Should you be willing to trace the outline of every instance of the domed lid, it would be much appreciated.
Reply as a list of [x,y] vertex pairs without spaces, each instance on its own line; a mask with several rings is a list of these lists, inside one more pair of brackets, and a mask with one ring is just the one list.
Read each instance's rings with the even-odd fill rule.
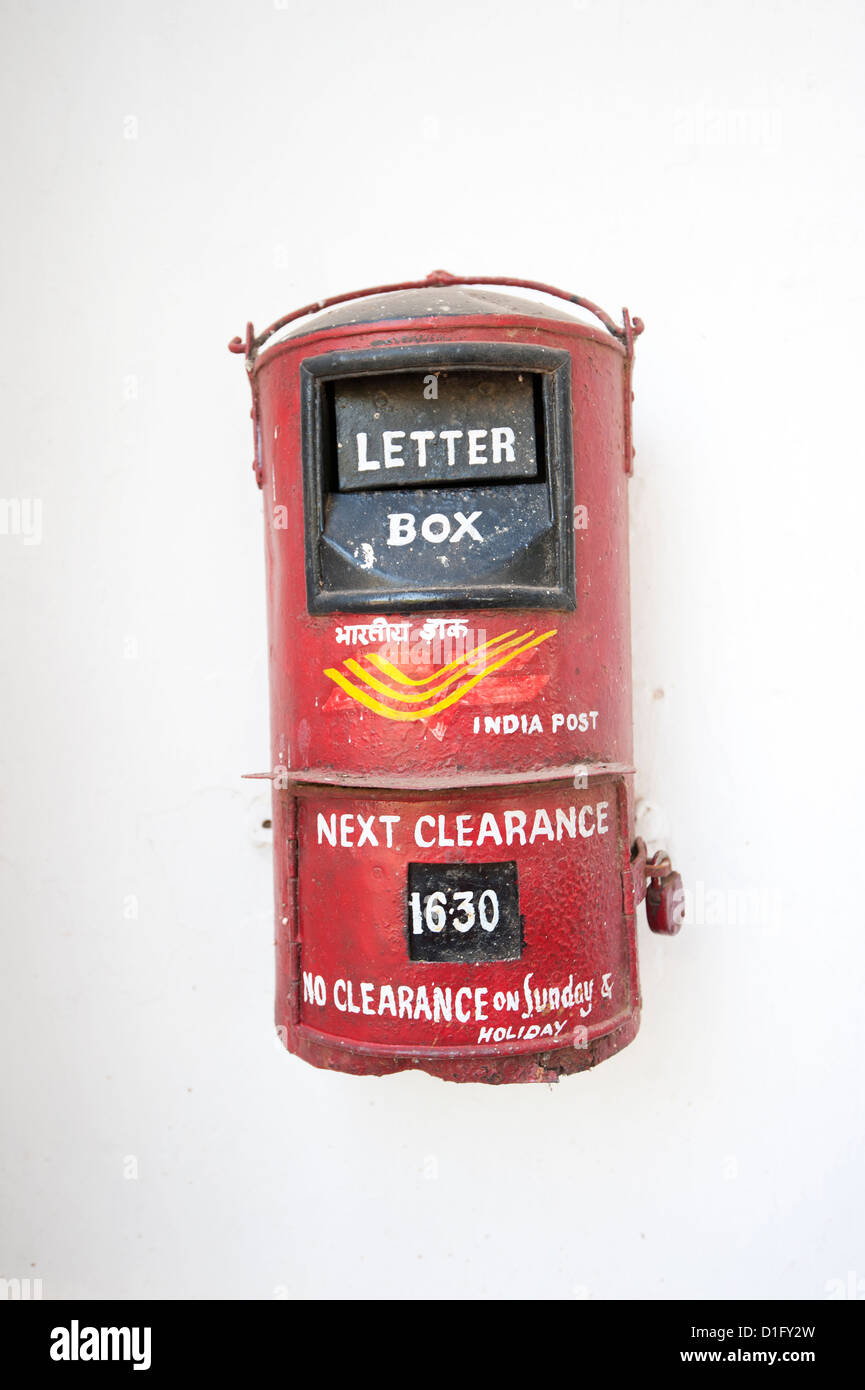
[[[598,318],[630,359],[634,349],[634,340],[642,331],[642,321],[623,309],[620,325],[590,300],[532,279],[517,279],[503,275],[451,275],[447,270],[433,270],[427,278],[396,285],[378,285],[371,289],[360,289],[291,311],[257,336],[251,324],[246,324],[246,338],[233,338],[228,344],[228,352],[243,353],[250,372],[262,346],[279,333],[281,342],[344,325],[447,316],[459,317],[479,314],[539,318],[579,325],[581,321],[570,313],[536,300],[501,293],[501,286],[533,290],[584,309]],[[499,285],[498,293],[476,288],[480,285]],[[304,325],[281,332],[300,318],[307,320]]]
[[[254,334],[252,324],[248,324],[245,338],[236,337],[229,345],[230,351],[245,354],[250,371],[260,349],[278,334],[280,343],[337,327],[367,323],[446,316],[494,315],[538,318],[578,325],[580,321],[560,307],[502,292],[501,286],[532,290],[553,297],[586,310],[600,320],[607,331],[631,356],[634,338],[644,329],[640,319],[631,320],[627,310],[623,310],[623,324],[618,325],[592,301],[540,282],[506,277],[459,277],[444,271],[434,271],[423,281],[407,282],[351,292],[305,306],[280,318],[258,335]],[[480,285],[500,287],[496,290],[478,289]]]
[[344,303],[332,309],[317,313],[302,323],[293,326],[284,338],[292,338],[335,327],[389,320],[422,318],[430,316],[510,315],[579,322],[575,317],[557,306],[515,295],[459,285],[444,285],[436,287],[386,291]]

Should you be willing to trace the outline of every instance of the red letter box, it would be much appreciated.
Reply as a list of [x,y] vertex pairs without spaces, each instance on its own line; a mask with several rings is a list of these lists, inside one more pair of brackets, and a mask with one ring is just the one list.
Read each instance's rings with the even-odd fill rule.
[[[416,1068],[459,1082],[548,1080],[595,1065],[634,1038],[641,1015],[634,914],[647,889],[650,926],[673,934],[682,914],[681,883],[667,860],[634,841],[627,506],[633,342],[643,325],[625,312],[621,328],[591,302],[533,282],[462,279],[437,271],[424,282],[365,291],[309,306],[230,346],[245,355],[252,388],[257,480],[264,491],[270,651],[277,959],[276,1018],[285,1046],[315,1065],[366,1075]],[[590,327],[560,308],[500,291],[517,284],[580,305],[600,322]]]

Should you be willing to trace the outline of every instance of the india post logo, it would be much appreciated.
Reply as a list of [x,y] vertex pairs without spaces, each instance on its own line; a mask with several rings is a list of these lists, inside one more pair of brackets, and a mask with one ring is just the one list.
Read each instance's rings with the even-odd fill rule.
[[519,633],[513,629],[473,649],[470,653],[439,667],[433,673],[421,677],[411,676],[379,653],[364,653],[365,666],[353,658],[346,659],[341,668],[328,668],[323,672],[348,697],[381,717],[402,722],[428,719],[444,712],[462,700],[492,675],[502,670],[555,635],[557,628],[535,635],[533,629]]

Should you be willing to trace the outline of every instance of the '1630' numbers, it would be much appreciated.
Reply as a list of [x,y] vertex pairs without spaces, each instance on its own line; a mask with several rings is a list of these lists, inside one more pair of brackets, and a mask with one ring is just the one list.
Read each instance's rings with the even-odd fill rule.
[[444,963],[519,959],[522,951],[523,925],[520,913],[516,862],[490,863],[409,863],[405,902],[406,941],[409,960]]
[[499,895],[493,889],[487,888],[478,893],[472,890],[453,891],[449,893],[441,890],[434,891],[422,897],[420,892],[410,893],[409,902],[413,935],[421,935],[426,931],[437,934],[443,932],[449,924],[458,933],[469,933],[476,925],[488,933],[494,931],[500,919]]

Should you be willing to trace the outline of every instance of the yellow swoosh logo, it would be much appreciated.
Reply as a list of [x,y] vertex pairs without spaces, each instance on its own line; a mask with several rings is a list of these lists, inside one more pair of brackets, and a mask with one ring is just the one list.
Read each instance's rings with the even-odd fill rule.
[[[450,663],[459,666],[445,680],[426,691],[420,692],[394,689],[363,668],[356,660],[349,658],[343,663],[352,673],[358,676],[370,687],[403,703],[422,703],[437,695],[467,674],[477,674],[480,661],[485,662],[481,673],[487,669],[485,660],[476,658],[469,662]],[[519,637],[500,645],[495,649],[494,656],[498,657],[505,649],[515,647],[519,643],[533,635],[534,629]],[[439,670],[431,679],[436,680],[441,673]],[[385,667],[389,667],[391,663],[385,662]],[[440,670],[448,670],[447,665]]]
[[[355,684],[341,671],[334,668],[327,668],[323,673],[353,699],[382,717],[398,721],[413,721],[431,717],[454,705],[488,676],[508,664],[519,655],[539,645],[556,634],[557,629],[553,629],[533,638],[531,629],[513,641],[499,646],[491,653],[493,660],[481,670],[464,680],[440,700],[422,705],[419,709],[396,709],[375,698],[371,690],[377,690],[404,704],[410,701],[428,700],[452,683],[453,679],[460,679],[469,668],[464,662],[447,664],[430,679],[435,679],[456,664],[461,668],[439,686],[419,696],[412,692],[398,692],[385,685],[350,658],[344,665],[365,681],[364,689]],[[505,652],[505,646],[511,649]]]
[[[499,644],[504,644],[506,638],[513,638],[516,630],[512,629],[484,643],[462,657],[442,667],[432,675],[422,678],[413,678],[408,676],[377,653],[369,653],[366,658],[380,670],[403,685],[420,687],[436,681],[445,671],[478,663],[483,653],[488,653]],[[522,637],[516,636],[515,642],[522,641]],[[507,642],[508,646],[515,644]],[[503,646],[498,650],[504,650]]]

